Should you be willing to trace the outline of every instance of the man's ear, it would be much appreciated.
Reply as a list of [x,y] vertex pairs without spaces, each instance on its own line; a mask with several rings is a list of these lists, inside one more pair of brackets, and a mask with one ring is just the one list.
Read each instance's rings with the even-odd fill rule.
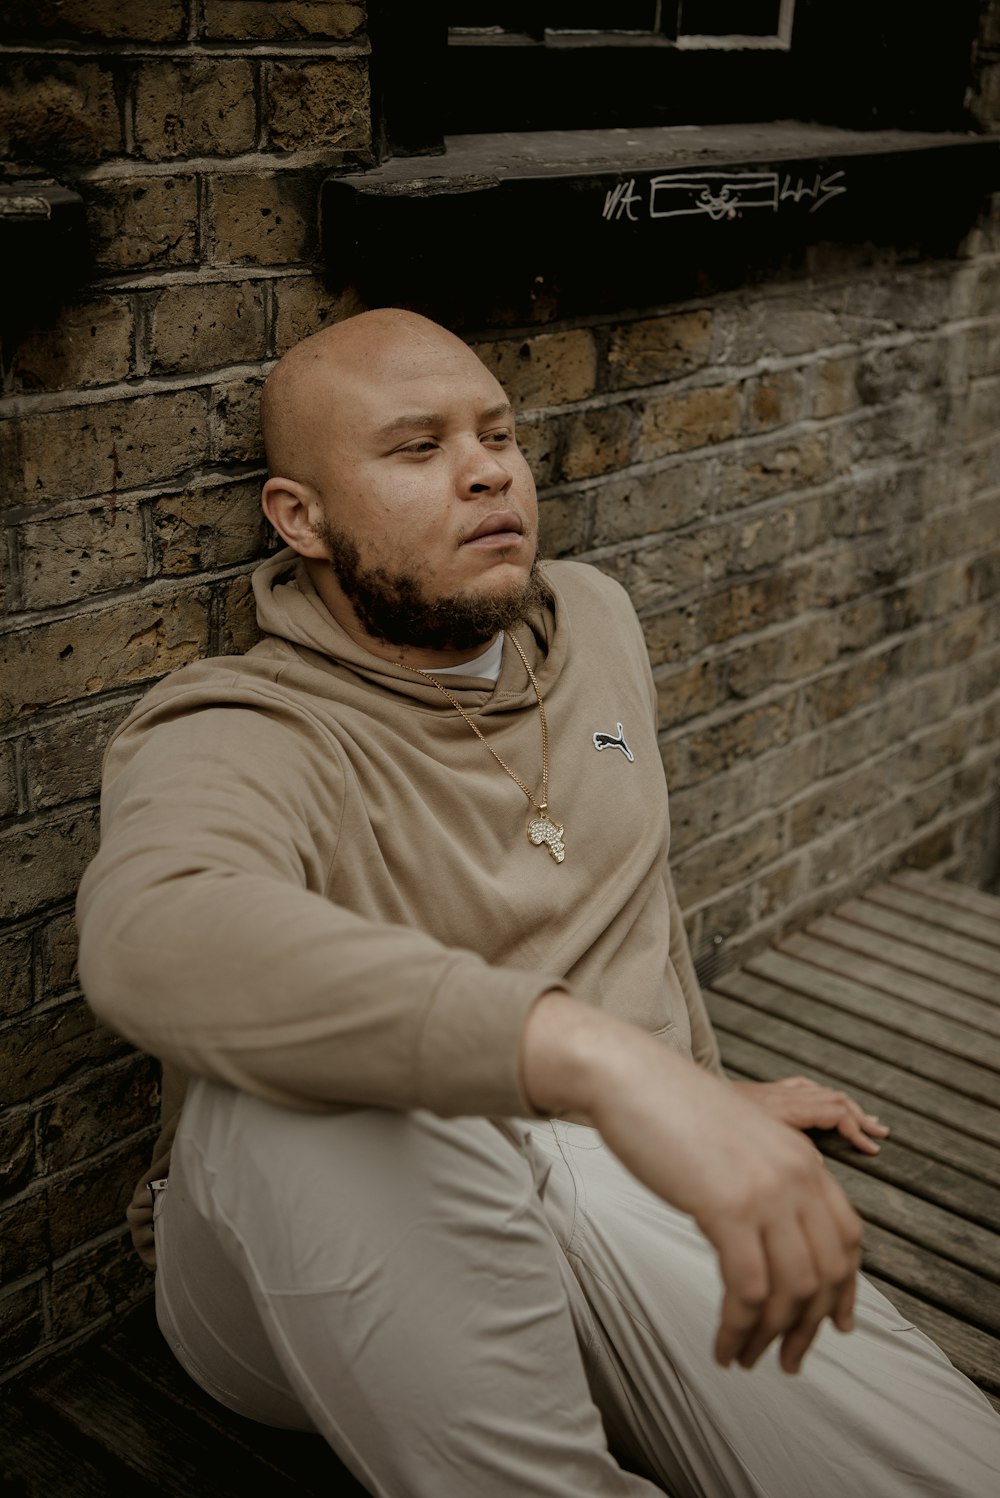
[[264,485],[261,498],[263,511],[273,527],[288,545],[302,556],[329,560],[328,548],[319,535],[319,527],[325,515],[318,493],[309,485],[281,477],[271,477]]

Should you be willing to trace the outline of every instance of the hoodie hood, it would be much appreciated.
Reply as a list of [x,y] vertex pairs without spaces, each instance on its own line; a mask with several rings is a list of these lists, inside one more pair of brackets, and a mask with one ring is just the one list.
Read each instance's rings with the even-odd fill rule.
[[[424,681],[407,668],[373,654],[349,636],[329,612],[315,588],[303,559],[288,547],[260,565],[252,575],[258,623],[265,636],[321,658],[326,668],[351,674],[438,710],[453,711],[430,681]],[[558,680],[570,645],[570,626],[553,570],[578,564],[559,562],[543,569],[542,580],[549,596],[546,603],[512,628],[545,695],[547,684]],[[510,710],[534,703],[535,695],[516,650],[505,650],[500,676],[495,684],[475,676],[449,675],[448,689],[480,712]]]

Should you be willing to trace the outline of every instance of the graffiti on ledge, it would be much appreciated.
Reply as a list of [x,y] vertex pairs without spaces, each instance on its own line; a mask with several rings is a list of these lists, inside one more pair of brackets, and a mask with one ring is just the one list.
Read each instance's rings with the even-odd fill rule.
[[672,172],[652,177],[638,187],[633,176],[606,192],[602,215],[608,221],[675,218],[686,216],[704,216],[715,222],[735,219],[753,208],[777,212],[785,202],[809,204],[808,212],[813,213],[836,197],[847,192],[842,169],[827,175],[818,172],[811,178],[774,171],[747,171]]

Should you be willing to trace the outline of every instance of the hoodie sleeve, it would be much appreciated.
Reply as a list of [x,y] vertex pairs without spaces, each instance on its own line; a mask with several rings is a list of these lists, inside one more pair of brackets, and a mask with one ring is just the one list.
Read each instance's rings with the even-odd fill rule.
[[367,920],[333,904],[321,891],[336,848],[342,809],[343,769],[306,715],[275,696],[271,704],[172,708],[169,694],[130,719],[113,744],[106,765],[101,850],[85,875],[78,897],[81,980],[97,1017],[141,1048],[194,1076],[213,1078],[282,1105],[317,1110],[350,1104],[429,1109],[440,1114],[534,1114],[520,1087],[519,1039],[527,1014],[543,991],[564,986],[559,978],[489,965],[473,952],[448,948],[416,929]]

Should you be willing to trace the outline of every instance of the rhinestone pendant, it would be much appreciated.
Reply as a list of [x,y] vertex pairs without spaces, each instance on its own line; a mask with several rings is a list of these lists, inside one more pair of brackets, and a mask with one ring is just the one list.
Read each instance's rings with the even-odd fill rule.
[[527,825],[527,837],[534,846],[545,845],[555,862],[560,865],[565,859],[565,846],[563,840],[564,827],[553,822],[546,814],[532,819]]

